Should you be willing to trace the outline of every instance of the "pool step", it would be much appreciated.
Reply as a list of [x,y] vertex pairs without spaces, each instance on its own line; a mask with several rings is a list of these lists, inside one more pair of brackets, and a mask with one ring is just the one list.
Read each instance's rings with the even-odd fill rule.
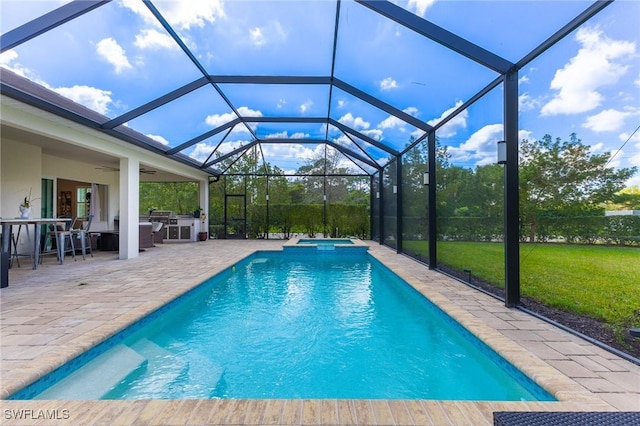
[[145,364],[146,359],[134,350],[124,345],[120,344],[100,355],[43,392],[33,399],[72,400],[94,400],[99,399],[130,374]]
[[192,353],[189,355],[188,374],[192,383],[198,383],[201,393],[207,393],[210,398],[216,396],[216,391],[221,385],[224,373],[224,369],[214,361],[204,355],[196,353]]
[[[147,360],[146,370],[138,380],[142,382],[146,381],[153,382],[149,389],[157,389],[159,398],[165,392],[180,375],[184,373],[187,367],[187,363],[175,354],[148,339],[142,338],[130,347]],[[146,397],[155,397],[151,394],[147,394]]]

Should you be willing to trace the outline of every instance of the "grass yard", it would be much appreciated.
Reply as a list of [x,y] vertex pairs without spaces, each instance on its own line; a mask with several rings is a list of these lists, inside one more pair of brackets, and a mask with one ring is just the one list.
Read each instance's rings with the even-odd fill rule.
[[[619,329],[631,326],[640,327],[640,248],[628,247],[551,244],[530,244],[524,243],[520,245],[521,293],[531,297],[546,305],[576,314],[601,320]],[[461,271],[467,269],[471,270],[474,276],[500,287],[504,287],[503,243],[465,242],[437,242],[438,262]],[[427,255],[427,242],[402,242],[406,248]]]

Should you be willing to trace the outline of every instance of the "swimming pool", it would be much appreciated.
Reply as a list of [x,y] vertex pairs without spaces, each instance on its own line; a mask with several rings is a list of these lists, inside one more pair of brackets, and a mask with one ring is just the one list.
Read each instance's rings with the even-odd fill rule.
[[[10,399],[83,399],[274,398],[394,398],[514,400],[552,399],[549,395],[482,344],[372,257],[364,253],[309,255],[258,252],[84,355],[15,395]],[[78,373],[88,374],[88,383],[84,384]]]

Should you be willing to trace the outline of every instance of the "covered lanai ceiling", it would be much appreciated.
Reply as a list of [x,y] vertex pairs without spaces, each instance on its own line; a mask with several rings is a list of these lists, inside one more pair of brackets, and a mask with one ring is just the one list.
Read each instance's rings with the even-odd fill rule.
[[[65,3],[50,1],[36,2],[2,1],[2,66],[91,110],[91,115],[68,105],[56,105],[52,97],[31,95],[3,79],[1,92],[79,121],[87,125],[216,174],[226,171],[221,160],[237,158],[254,148],[261,161],[291,173],[328,147],[339,151],[343,164],[354,173],[373,174],[414,141],[423,139],[428,131],[456,125],[455,117],[482,96],[500,99],[503,74],[520,66],[567,34],[572,20],[583,22],[605,7],[608,2],[550,2],[368,1],[360,0],[326,1],[84,1]],[[503,109],[499,101],[496,107],[484,109],[483,114],[487,121],[502,122]],[[539,13],[544,8],[544,22],[525,18]],[[480,19],[490,8],[493,19]]]

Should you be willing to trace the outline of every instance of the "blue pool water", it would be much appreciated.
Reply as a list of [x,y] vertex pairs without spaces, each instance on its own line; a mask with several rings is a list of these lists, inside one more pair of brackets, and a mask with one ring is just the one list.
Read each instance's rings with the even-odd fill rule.
[[254,254],[75,360],[14,395],[10,399],[152,399],[217,398],[349,398],[483,400],[554,400],[551,396],[488,348],[370,255],[356,249],[351,255],[347,252],[315,252],[311,254],[264,252]]

